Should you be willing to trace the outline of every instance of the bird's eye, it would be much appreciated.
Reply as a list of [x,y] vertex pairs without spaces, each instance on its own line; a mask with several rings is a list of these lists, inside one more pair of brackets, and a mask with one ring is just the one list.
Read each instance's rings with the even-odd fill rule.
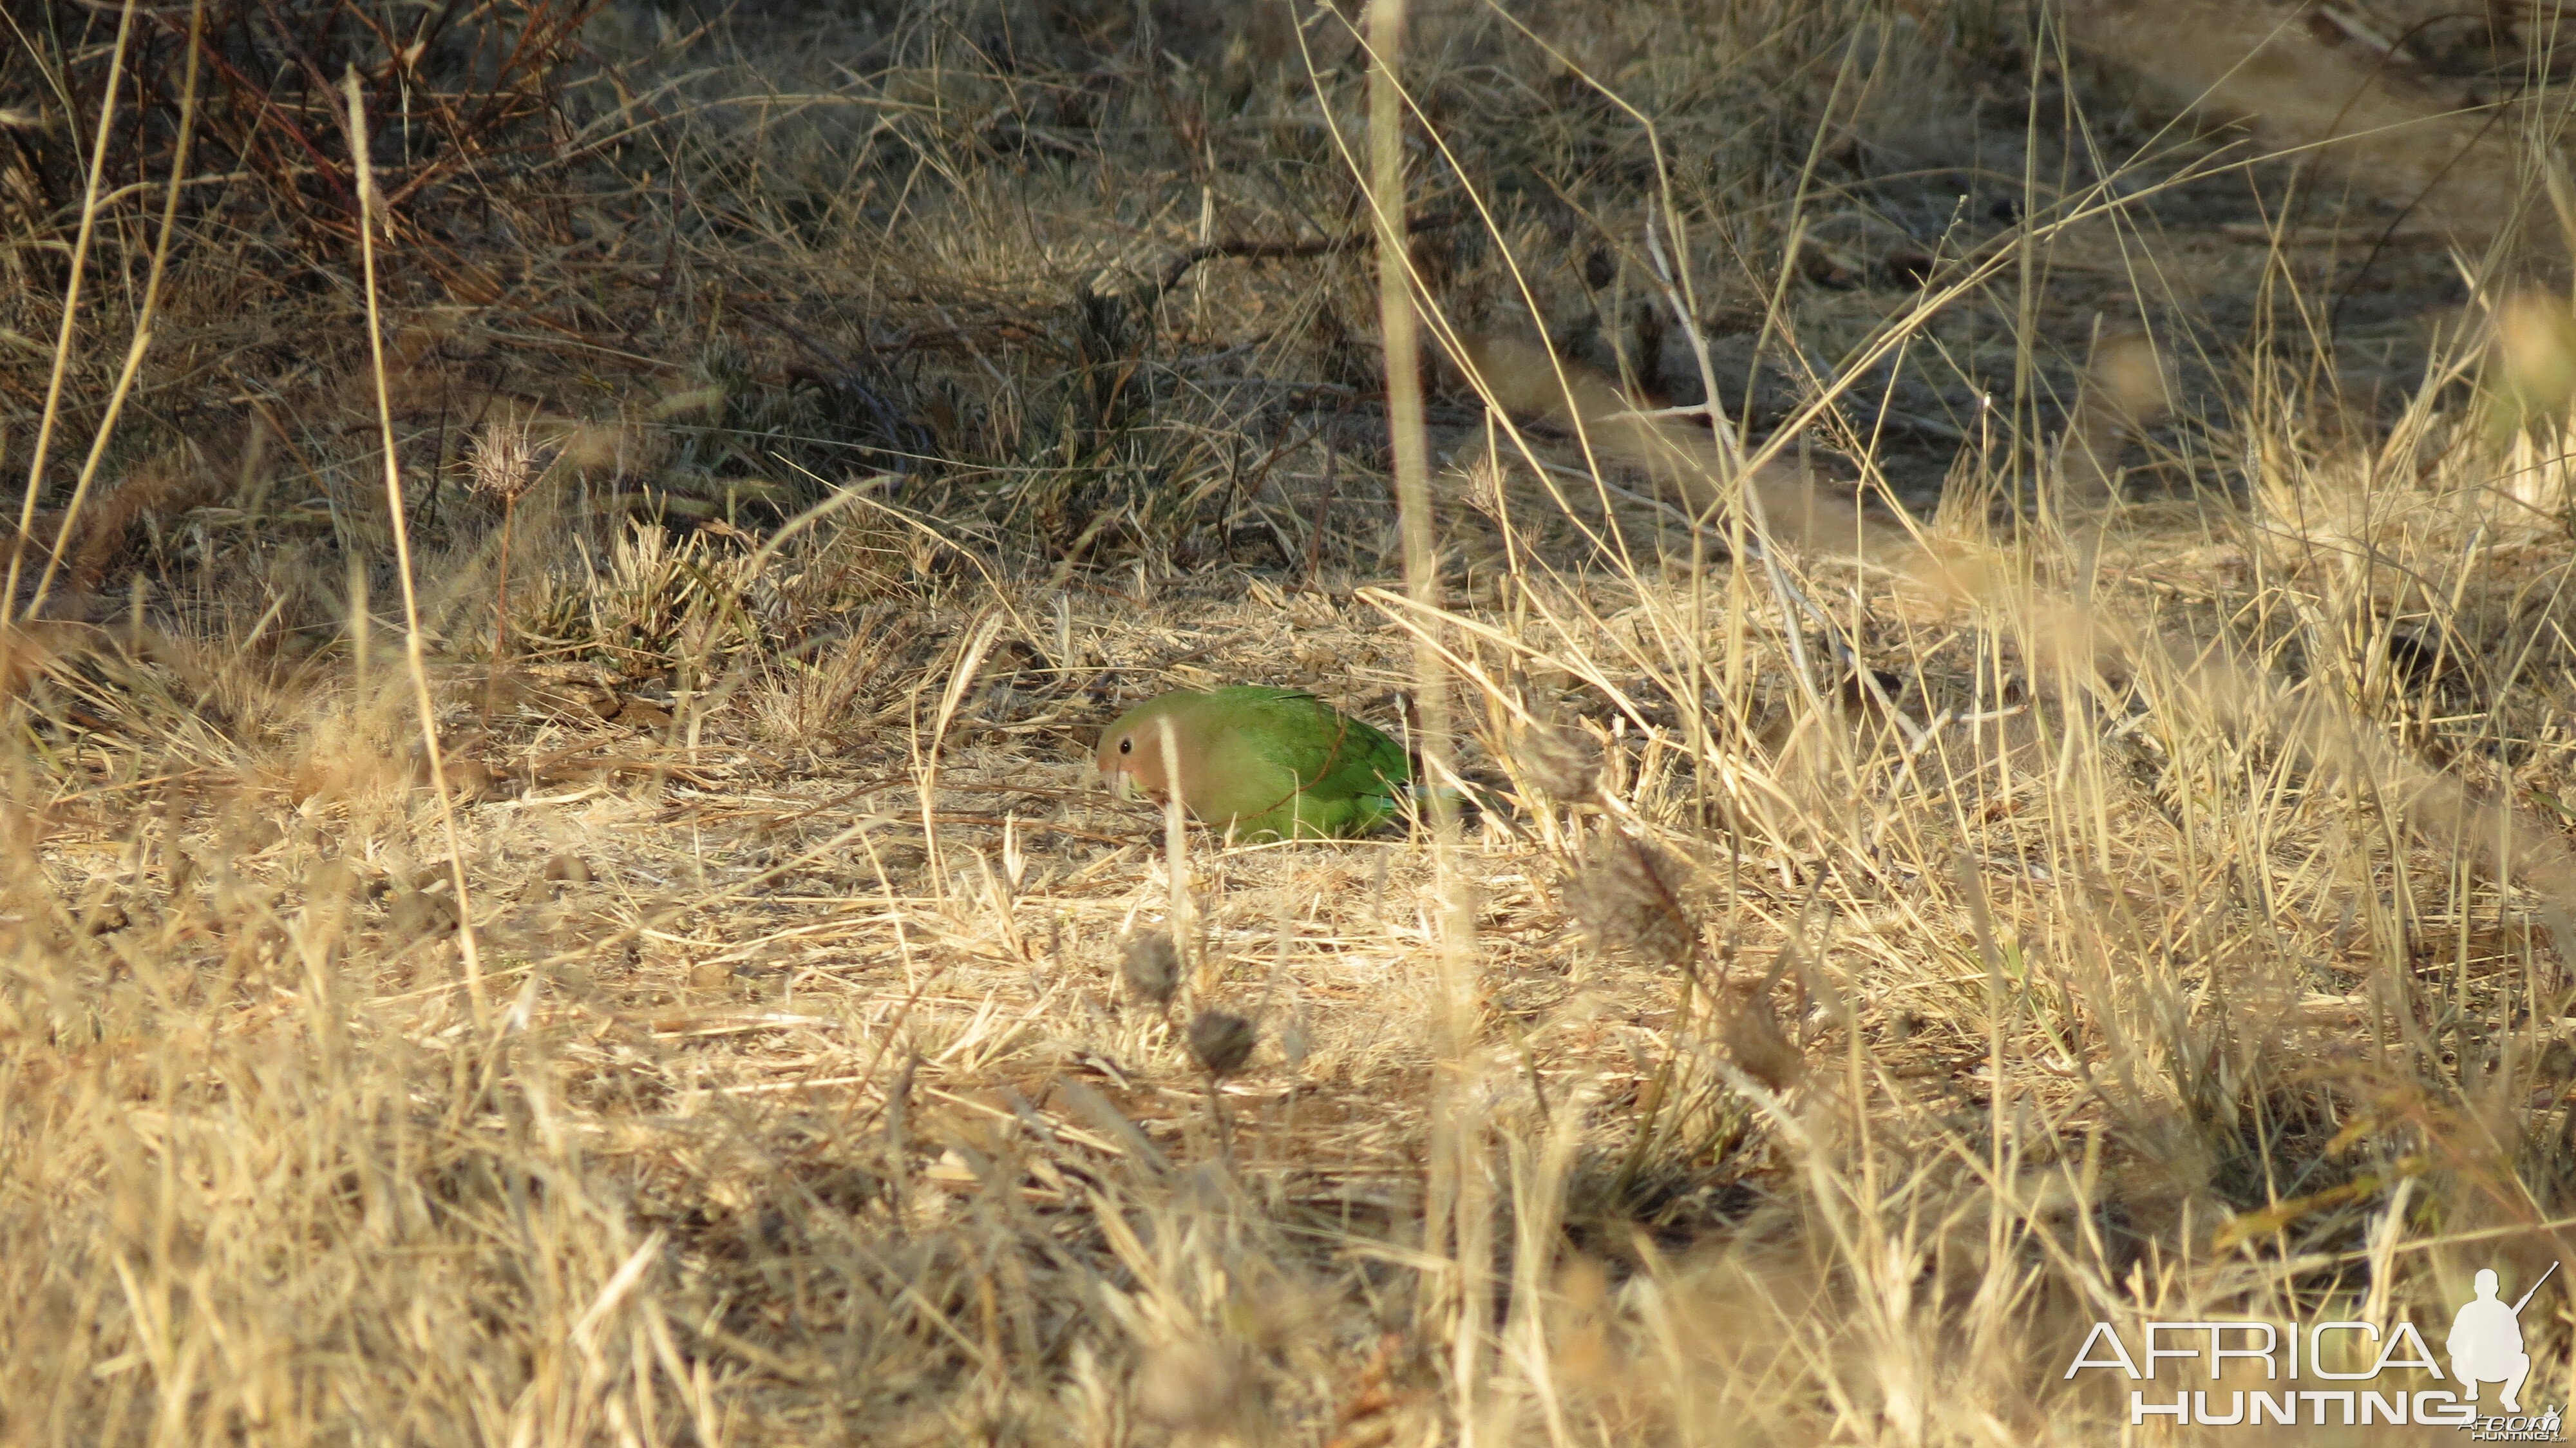
[[1118,747],[1120,754],[1125,755],[1132,753],[1133,743],[1132,738],[1121,740]]

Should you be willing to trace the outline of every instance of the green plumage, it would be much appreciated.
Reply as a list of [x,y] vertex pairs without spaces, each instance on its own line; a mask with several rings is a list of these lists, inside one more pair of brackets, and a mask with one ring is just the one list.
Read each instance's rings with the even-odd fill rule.
[[[1162,799],[1176,793],[1194,816],[1243,840],[1341,836],[1362,833],[1395,814],[1411,773],[1405,752],[1397,742],[1365,723],[1350,719],[1304,691],[1264,686],[1235,686],[1208,691],[1177,691],[1139,705],[1110,726],[1098,747],[1098,766],[1116,785]],[[1168,759],[1163,738],[1167,722],[1170,738]]]

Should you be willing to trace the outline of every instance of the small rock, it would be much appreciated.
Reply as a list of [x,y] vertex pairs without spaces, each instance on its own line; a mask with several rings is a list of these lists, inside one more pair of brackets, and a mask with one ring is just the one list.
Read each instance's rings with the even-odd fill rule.
[[414,889],[398,891],[391,896],[387,905],[387,932],[395,939],[407,942],[453,932],[457,924],[457,912],[453,901],[444,895]]
[[694,965],[688,972],[688,984],[693,988],[703,990],[719,990],[730,986],[735,978],[735,967],[729,962],[718,960],[707,960]]
[[360,878],[357,871],[340,857],[330,857],[318,860],[306,870],[304,881],[304,892],[308,906],[324,903],[345,904],[360,888]]
[[592,878],[589,868],[580,857],[558,851],[547,858],[537,875],[528,879],[521,888],[520,899],[530,901],[550,900],[559,897],[566,885],[589,883]]
[[444,773],[451,799],[458,803],[469,803],[481,799],[495,790],[499,781],[498,776],[486,762],[477,758],[447,760]]
[[2533,1067],[2533,1075],[2536,1080],[2546,1083],[2561,1083],[2576,1075],[2576,1046],[2563,1038],[2549,1041],[2542,1049]]

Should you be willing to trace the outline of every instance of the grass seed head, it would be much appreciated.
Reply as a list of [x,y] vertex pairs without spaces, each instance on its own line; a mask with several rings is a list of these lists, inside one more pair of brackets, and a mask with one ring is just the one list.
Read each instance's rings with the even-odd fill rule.
[[1524,730],[1513,742],[1512,759],[1524,778],[1541,791],[1560,800],[1572,801],[1588,799],[1596,790],[1601,764],[1601,751],[1597,741],[1577,728],[1540,724]]
[[1783,1028],[1768,991],[1752,994],[1725,1025],[1722,1038],[1731,1059],[1743,1072],[1774,1092],[1785,1091],[1802,1077],[1805,1065],[1804,1054]]
[[1187,1040],[1191,1054],[1200,1067],[1212,1077],[1221,1079],[1236,1072],[1250,1056],[1258,1040],[1258,1030],[1251,1021],[1233,1012],[1212,1008],[1198,1012],[1189,1024]]
[[1181,963],[1177,946],[1168,930],[1154,929],[1135,934],[1125,942],[1122,954],[1122,975],[1130,990],[1139,997],[1157,1006],[1168,1005],[1177,993],[1181,977]]
[[1301,1007],[1280,1030],[1280,1042],[1283,1054],[1292,1067],[1301,1067],[1313,1050],[1313,1031],[1307,1012]]
[[1674,967],[1687,965],[1699,945],[1699,922],[1692,901],[1691,867],[1681,856],[1654,841],[1622,831],[1606,832],[1569,884],[1568,899],[1577,920],[1599,948]]
[[513,505],[531,491],[539,474],[536,449],[523,423],[497,423],[482,430],[472,443],[468,461],[472,492],[506,507]]
[[2516,425],[2530,419],[2564,419],[2572,397],[2576,399],[2576,318],[2562,300],[2529,290],[2509,298],[2496,325],[2496,382],[2508,410],[2505,420]]

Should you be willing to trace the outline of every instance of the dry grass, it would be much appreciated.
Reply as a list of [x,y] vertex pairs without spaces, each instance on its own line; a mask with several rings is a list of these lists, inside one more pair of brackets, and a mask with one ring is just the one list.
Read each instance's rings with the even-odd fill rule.
[[[230,63],[282,42],[251,7],[81,15],[19,38],[0,77],[0,452],[34,476],[5,636],[0,852],[0,1439],[37,1443],[2079,1443],[2127,1433],[2126,1383],[2063,1378],[2094,1320],[2444,1321],[2482,1265],[2528,1286],[2576,1223],[2576,733],[2565,430],[2576,366],[2547,124],[2561,61],[2538,19],[2471,58],[2447,29],[2368,75],[2370,115],[2434,116],[2466,86],[2521,82],[2453,171],[2413,152],[2312,169],[2251,154],[2307,144],[2358,61],[2307,32],[2273,41],[2278,93],[2195,51],[2138,54],[2113,9],[2073,6],[2062,38],[1990,4],[1413,7],[1405,66],[1408,287],[1424,310],[1423,497],[1398,508],[1407,424],[1383,405],[1364,49],[1335,11],[1278,6],[1225,33],[1178,7],[918,3],[878,19],[507,5],[407,61],[349,7],[300,2],[307,59],[271,98],[185,65],[191,22]],[[1094,788],[1091,730],[1173,683],[1287,681],[1419,738],[1436,673],[1465,817],[1344,843],[1231,847]],[[371,362],[340,65],[380,119],[382,363]],[[2571,1396],[2566,1307],[2524,1313],[2539,1403]],[[144,109],[85,170],[104,96]],[[386,502],[388,462],[405,502],[415,629]],[[194,123],[205,195],[162,185]],[[2403,31],[2396,7],[2329,7],[2369,35]],[[2174,114],[2207,92],[2251,127]]]

